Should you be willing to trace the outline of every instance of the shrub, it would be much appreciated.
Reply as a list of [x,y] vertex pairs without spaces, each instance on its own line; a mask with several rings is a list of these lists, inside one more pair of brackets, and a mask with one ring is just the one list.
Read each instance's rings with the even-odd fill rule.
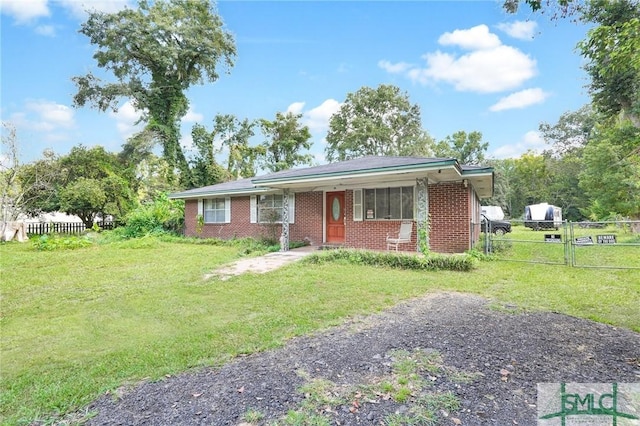
[[329,250],[313,254],[305,258],[305,261],[311,263],[340,262],[354,264],[403,269],[424,270],[440,270],[469,271],[474,269],[476,262],[474,258],[468,255],[448,255],[432,254],[425,256],[386,252],[376,252],[364,250],[336,249],[338,250]]
[[169,200],[166,194],[162,194],[151,203],[145,204],[128,214],[125,219],[126,224],[120,232],[120,235],[125,238],[132,238],[147,235],[159,235],[164,233],[179,234],[182,230],[184,219],[184,202],[180,200]]
[[91,246],[94,242],[87,236],[68,236],[48,235],[46,234],[32,240],[32,245],[36,250],[43,251],[63,250],[76,249]]

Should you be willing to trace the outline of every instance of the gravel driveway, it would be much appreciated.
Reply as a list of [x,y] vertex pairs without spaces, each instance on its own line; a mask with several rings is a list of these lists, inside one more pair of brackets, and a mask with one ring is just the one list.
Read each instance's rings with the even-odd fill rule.
[[[429,395],[455,395],[460,407],[436,405],[433,411],[438,425],[536,425],[536,384],[540,382],[640,382],[640,333],[549,312],[521,312],[511,307],[491,309],[487,300],[473,295],[453,293],[436,293],[400,304],[380,314],[357,319],[315,335],[293,339],[280,349],[239,358],[219,369],[204,369],[153,382],[145,382],[118,395],[106,394],[88,408],[98,414],[88,421],[88,425],[240,425],[252,419],[254,425],[319,424],[320,416],[328,420],[325,424],[356,425],[406,424],[411,420],[417,422],[419,409]],[[399,378],[402,355],[417,373],[407,380]],[[403,381],[411,393],[402,397],[396,392]],[[410,362],[430,358],[429,365]]]

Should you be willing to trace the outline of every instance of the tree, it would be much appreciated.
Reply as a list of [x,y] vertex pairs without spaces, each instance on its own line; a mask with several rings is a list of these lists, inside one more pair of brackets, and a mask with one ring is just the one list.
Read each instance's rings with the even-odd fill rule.
[[[581,0],[524,0],[523,2],[534,12],[547,13],[551,14],[552,19],[563,18],[573,15],[579,11],[581,7]],[[515,13],[518,11],[521,4],[521,0],[504,0],[503,7],[508,13]]]
[[552,146],[550,151],[553,156],[560,157],[573,153],[579,155],[588,142],[590,138],[597,121],[597,117],[590,104],[586,105],[576,111],[571,111],[563,113],[556,124],[552,125],[545,122],[540,123],[539,130],[546,143]]
[[192,137],[193,143],[197,151],[195,157],[191,159],[191,187],[198,187],[210,185],[229,180],[231,175],[217,162],[216,155],[220,153],[222,147],[216,147],[216,143],[215,138],[216,134],[215,130],[211,133],[207,131],[205,127],[199,124],[195,124],[192,129]]
[[126,179],[132,192],[137,196],[139,202],[148,202],[154,200],[158,195],[169,192],[173,192],[185,188],[167,177],[171,174],[169,164],[162,158],[157,156],[153,151],[155,135],[153,131],[146,129],[129,138],[117,155],[118,159],[123,168],[121,176]]
[[59,173],[59,168],[55,166],[55,155],[50,151],[45,152],[45,158],[34,163],[25,165],[21,164],[19,157],[19,142],[15,128],[10,122],[2,122],[2,153],[0,157],[0,239],[2,239],[8,222],[16,221],[22,215],[28,215],[32,212],[29,209],[30,205],[37,201],[44,203],[52,203],[53,193],[49,191],[55,178]]
[[57,194],[55,190],[55,183],[60,177],[62,172],[59,166],[58,159],[52,151],[44,151],[44,158],[29,164],[21,164],[19,158],[19,143],[14,125],[7,122],[2,122],[4,130],[2,137],[3,154],[0,158],[0,211],[1,215],[0,220],[3,224],[0,231],[4,231],[4,223],[14,221],[22,214],[27,215],[35,215],[57,205]]
[[303,115],[290,113],[283,114],[278,112],[274,121],[260,120],[260,125],[263,135],[266,139],[263,144],[265,152],[263,163],[264,168],[273,172],[289,169],[299,165],[312,164],[312,157],[309,153],[304,154],[300,152],[303,150],[309,150],[311,146],[310,138],[311,134],[307,126],[302,126],[299,121]]
[[167,171],[169,167],[166,161],[161,157],[154,154],[144,159],[135,166],[136,185],[132,185],[132,189],[135,193],[140,204],[152,202],[160,195],[175,192],[178,188],[166,179]]
[[[129,170],[119,161],[119,155],[108,152],[101,146],[97,146],[89,148],[80,145],[72,148],[66,156],[60,157],[59,162],[62,172],[56,186],[59,202],[55,209],[79,216],[87,227],[91,227],[95,218],[99,215],[103,217],[110,215],[122,219],[138,202],[127,178],[130,174]],[[49,207],[49,211],[55,210]]]
[[230,114],[225,115],[217,114],[214,119],[214,126],[213,130],[208,138],[212,143],[220,143],[221,149],[227,151],[227,175],[225,180],[233,178],[234,179],[245,178],[255,176],[257,169],[257,164],[264,153],[264,146],[250,146],[250,140],[255,134],[254,130],[256,123],[247,119],[241,120]]
[[371,155],[430,155],[433,141],[421,126],[420,110],[418,104],[411,104],[406,93],[402,94],[397,86],[381,85],[376,89],[362,87],[357,92],[349,94],[337,113],[331,117],[327,137],[326,157],[330,162],[351,159]]
[[544,152],[545,164],[545,168],[549,175],[548,188],[548,203],[561,207],[563,212],[563,218],[568,220],[575,221],[584,219],[583,210],[588,204],[588,197],[579,185],[579,177],[580,173],[584,167],[584,163],[581,155],[577,155],[573,153],[568,153],[561,157],[552,156],[549,152]]
[[514,166],[511,193],[511,200],[512,216],[518,214],[518,216],[524,212],[524,206],[542,202],[549,202],[550,196],[549,187],[552,180],[544,156],[528,151],[514,161]]
[[[588,31],[586,39],[579,42],[576,48],[586,60],[584,68],[591,80],[587,86],[591,95],[595,109],[608,117],[623,113],[636,127],[640,127],[640,2],[636,0],[556,0],[552,1],[534,0],[523,0],[533,11],[551,11],[554,18],[576,15],[581,22],[598,24]],[[507,12],[514,13],[519,9],[520,0],[504,0],[503,7]]]
[[113,73],[117,82],[104,82],[91,73],[73,78],[77,88],[73,105],[82,106],[88,103],[102,111],[109,109],[116,110],[120,98],[130,98],[137,110],[142,112],[147,130],[151,130],[163,147],[163,156],[170,166],[172,172],[178,168],[182,182],[189,182],[189,171],[186,159],[179,141],[179,130],[180,120],[187,112],[189,103],[185,93],[192,85],[216,81],[219,77],[217,69],[220,62],[228,68],[232,67],[236,51],[232,35],[223,29],[223,23],[208,0],[156,0],[151,4],[146,0],[140,0],[138,10],[126,9],[115,13],[91,12],[80,30],[98,49],[94,56],[98,66]]
[[582,21],[599,24],[588,31],[586,39],[578,43],[578,49],[587,62],[584,67],[591,80],[588,86],[594,106],[606,117],[616,116],[621,113],[632,122],[634,126],[640,128],[640,3],[636,0],[591,0],[583,11]]
[[434,146],[434,155],[438,157],[452,157],[457,159],[461,164],[474,165],[480,164],[484,161],[486,152],[489,146],[488,142],[482,143],[482,132],[474,131],[467,134],[465,131],[459,131],[447,137]]
[[583,211],[589,203],[588,197],[579,185],[579,176],[584,167],[583,153],[592,136],[598,117],[590,105],[586,105],[578,110],[563,113],[556,124],[541,123],[539,129],[546,143],[552,147],[544,152],[546,167],[551,178],[549,189],[550,203],[562,207],[564,218],[575,221],[584,219]]
[[487,161],[487,165],[494,168],[494,192],[492,197],[483,201],[483,205],[488,205],[501,206],[507,216],[515,218],[522,213],[520,210],[514,211],[513,207],[512,192],[514,192],[515,172],[515,159],[493,159]]
[[640,219],[640,151],[640,130],[627,121],[616,123],[610,126],[598,126],[593,138],[584,150],[584,161],[580,178],[580,187],[590,196],[590,205],[586,212],[592,219],[606,219],[617,216],[628,217],[634,219]]
[[92,226],[97,215],[106,210],[107,197],[101,181],[90,178],[80,178],[60,190],[60,210],[72,215],[77,215],[88,229]]
[[[20,177],[23,187],[28,188],[24,210],[27,214],[34,215],[44,212],[61,211],[79,216],[87,227],[92,227],[94,218],[99,214],[103,216],[110,215],[121,218],[136,205],[137,201],[128,181],[129,172],[121,163],[117,155],[106,151],[100,146],[90,148],[80,145],[75,147],[65,156],[59,157],[51,156],[22,167]],[[43,175],[49,177],[45,180],[41,179]]]
[[21,211],[21,207],[24,196],[24,192],[19,184],[19,173],[20,167],[18,151],[18,144],[15,127],[8,123],[3,122],[2,145],[2,154],[0,158],[0,239],[4,238],[4,234],[7,222],[15,221]]

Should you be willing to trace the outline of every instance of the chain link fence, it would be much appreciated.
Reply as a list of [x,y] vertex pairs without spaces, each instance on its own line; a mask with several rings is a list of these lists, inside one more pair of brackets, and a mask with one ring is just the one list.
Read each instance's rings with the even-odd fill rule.
[[499,260],[531,263],[565,265],[574,267],[622,269],[640,269],[640,221],[566,222],[538,221],[535,227],[531,227],[531,222],[511,220],[511,232],[504,234],[494,232],[490,224],[482,230],[479,249]]

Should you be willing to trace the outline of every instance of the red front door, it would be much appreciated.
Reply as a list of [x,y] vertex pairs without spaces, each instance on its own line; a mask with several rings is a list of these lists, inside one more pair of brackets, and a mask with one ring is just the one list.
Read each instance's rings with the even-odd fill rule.
[[345,198],[345,192],[326,192],[326,243],[345,243],[345,224],[344,220],[345,216],[345,208],[344,204]]

